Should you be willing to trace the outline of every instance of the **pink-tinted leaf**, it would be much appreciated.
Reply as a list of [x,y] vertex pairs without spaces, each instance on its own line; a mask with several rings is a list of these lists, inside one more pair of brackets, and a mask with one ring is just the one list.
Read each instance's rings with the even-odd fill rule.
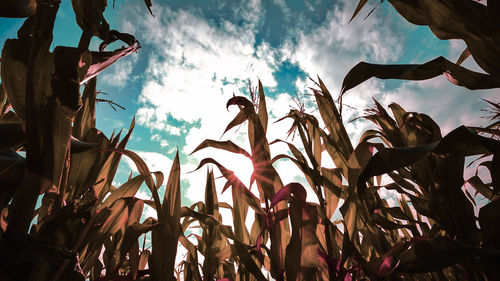
[[81,84],[85,83],[85,82],[94,77],[108,67],[121,58],[138,51],[140,49],[140,45],[137,41],[137,43],[126,48],[119,49],[112,52],[92,52],[92,62],[86,74],[80,83]]
[[317,249],[317,253],[318,257],[322,258],[328,265],[330,269],[334,272],[338,273],[340,270],[340,260],[339,260],[327,255],[327,254],[318,247]]
[[289,200],[293,198],[298,198],[301,202],[305,203],[307,194],[305,188],[299,183],[294,182],[289,184],[285,186],[275,194],[271,201],[270,209],[271,208],[275,206],[275,205],[284,200]]

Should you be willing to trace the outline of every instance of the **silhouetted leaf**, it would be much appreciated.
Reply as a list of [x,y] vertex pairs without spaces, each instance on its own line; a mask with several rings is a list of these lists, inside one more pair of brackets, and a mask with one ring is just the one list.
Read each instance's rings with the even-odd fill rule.
[[420,273],[436,271],[464,261],[469,258],[478,257],[489,259],[498,263],[500,260],[500,251],[492,251],[471,246],[459,243],[446,237],[438,236],[438,237],[412,244],[412,247],[403,253],[400,258],[400,263],[397,269],[399,272]]
[[260,80],[258,81],[259,101],[258,116],[265,133],[267,129],[268,121],[267,107],[266,106],[265,96],[262,84]]
[[350,23],[354,18],[361,10],[367,2],[369,0],[360,0],[358,3],[358,4],[352,16],[349,21]]
[[24,144],[26,140],[26,136],[23,127],[23,123],[18,121],[0,121],[0,136],[10,136],[8,137],[4,137],[0,139],[0,151],[16,147]]
[[500,87],[500,77],[476,72],[467,69],[453,63],[443,57],[439,57],[424,64],[400,65],[383,65],[361,62],[351,69],[344,79],[342,86],[341,95],[365,81],[373,77],[381,79],[425,80],[444,74],[449,81],[457,85],[465,87],[469,89],[488,89]]
[[180,197],[181,199],[180,182],[180,165],[178,152],[177,152],[172,165],[166,187],[164,199],[161,207],[157,208],[158,218],[161,225],[152,230],[152,245],[153,249],[150,261],[151,273],[152,278],[159,281],[170,280],[174,277],[175,258],[177,251],[177,247],[179,236],[181,232],[180,218],[181,214]]
[[479,213],[479,221],[483,235],[484,235],[483,242],[483,246],[492,249],[500,250],[500,242],[498,238],[500,234],[500,200],[496,200],[491,202],[480,208]]
[[148,8],[149,11],[152,16],[154,17],[154,15],[151,9],[152,5],[152,1],[150,0],[144,0],[145,3],[147,8]]
[[36,9],[37,3],[35,0],[6,0],[1,2],[0,9],[0,17],[18,18],[22,18],[27,17],[34,15]]
[[121,58],[138,51],[140,48],[140,44],[137,42],[133,45],[128,46],[130,47],[118,49],[112,52],[91,52],[92,57],[91,61],[92,61],[90,66],[86,74],[80,83],[82,84],[87,81],[96,76],[105,69]]
[[192,154],[202,149],[209,147],[225,150],[230,152],[237,153],[241,154],[249,158],[251,158],[250,154],[242,148],[235,144],[231,141],[218,141],[214,140],[206,139],[191,152],[191,154]]

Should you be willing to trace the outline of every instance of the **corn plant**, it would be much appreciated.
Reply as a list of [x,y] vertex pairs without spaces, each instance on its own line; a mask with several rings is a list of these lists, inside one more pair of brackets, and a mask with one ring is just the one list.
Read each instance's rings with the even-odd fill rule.
[[[240,110],[223,132],[247,122],[250,153],[231,141],[204,140],[193,152],[210,147],[244,155],[252,162],[254,170],[248,187],[232,171],[213,158],[203,159],[198,166],[215,165],[226,182],[221,192],[232,191],[232,204],[218,201],[213,171],[207,171],[204,200],[187,207],[180,204],[180,159],[176,155],[165,185],[166,191],[163,199],[157,194],[165,179],[163,172],[151,172],[139,155],[125,148],[134,127],[134,120],[125,135],[119,133],[108,138],[96,128],[97,75],[116,60],[137,50],[140,46],[133,36],[109,29],[103,15],[107,1],[77,0],[72,1],[82,35],[78,47],[58,47],[49,52],[59,1],[27,1],[8,1],[0,5],[0,16],[28,17],[15,39],[7,40],[2,52],[0,99],[0,132],[9,138],[0,139],[0,275],[3,280],[252,280],[402,280],[494,280],[498,275],[499,249],[499,154],[498,103],[490,102],[493,123],[486,128],[462,126],[443,136],[438,125],[427,115],[407,111],[397,104],[389,105],[392,115],[377,101],[364,117],[374,123],[378,129],[366,130],[356,146],[349,139],[339,110],[324,83],[319,78],[313,91],[324,129],[316,117],[301,110],[292,110],[284,118],[294,119],[290,131],[299,133],[302,149],[283,138],[269,142],[266,137],[268,118],[264,90],[260,81],[256,91],[250,87],[252,101],[240,96],[231,98],[226,106],[237,106]],[[379,66],[360,64],[345,77],[343,93],[372,76],[384,78],[428,78],[447,69],[450,79],[469,87],[497,87],[495,67],[483,61],[480,65],[490,74],[472,74],[453,64],[439,59],[423,66]],[[427,0],[413,5],[404,1],[390,1],[404,16],[419,17],[439,34],[444,34],[435,17],[469,7],[481,15],[496,12],[494,3],[484,8],[461,1],[439,8],[440,12],[424,17]],[[309,202],[305,188],[299,183],[283,183],[272,163],[284,158],[295,163],[302,172],[317,198],[318,204]],[[139,174],[117,187],[112,185],[122,154],[135,162]],[[464,179],[464,167],[468,156],[479,156],[474,165],[486,168],[491,179],[478,172],[469,179]],[[490,43],[488,34],[466,41],[473,55]],[[476,216],[472,208],[477,202],[464,185],[469,185],[488,200]],[[391,206],[376,192],[382,188],[398,192],[398,206]],[[271,157],[271,146],[278,141],[287,144],[291,154]],[[139,200],[135,195],[144,182],[149,189],[153,200]],[[158,217],[140,221],[145,203],[155,209]],[[123,40],[129,46],[110,52],[104,52],[107,45],[116,40]],[[231,210],[233,227],[222,223],[220,208]],[[104,41],[97,52],[87,50],[93,35]],[[185,259],[179,264],[175,264],[178,242],[186,249]],[[139,236],[151,233],[151,248],[140,247]],[[198,224],[202,229],[201,235],[187,233],[188,227]],[[245,223],[251,207],[255,217],[250,230]],[[324,157],[330,157],[335,167],[324,167]],[[342,214],[341,220],[331,221],[336,209]],[[493,52],[484,54],[486,61],[496,58]],[[485,26],[498,26],[492,16]],[[249,190],[252,185],[257,185],[258,196]],[[472,14],[469,24],[477,27]],[[360,1],[356,15],[366,1]],[[145,1],[151,14],[151,1]],[[81,96],[80,85],[86,86]],[[485,84],[476,84],[480,77]]]
[[[339,197],[346,200],[340,209],[343,216],[344,232],[337,247],[321,248],[321,255],[325,261],[330,262],[330,279],[333,273],[337,278],[358,278],[367,277],[371,279],[388,278],[422,279],[459,280],[467,278],[482,280],[483,276],[494,276],[492,265],[499,257],[494,247],[484,249],[485,242],[479,236],[480,231],[489,236],[498,231],[489,226],[477,228],[476,221],[494,221],[496,216],[491,213],[498,197],[494,181],[486,185],[475,175],[472,180],[478,192],[493,201],[482,208],[479,217],[474,216],[473,208],[474,198],[461,190],[464,185],[463,173],[465,157],[472,155],[497,155],[499,145],[498,141],[476,134],[484,129],[460,127],[443,137],[437,124],[425,114],[407,113],[397,103],[390,106],[394,115],[393,119],[378,102],[365,118],[372,121],[379,126],[379,130],[369,130],[364,133],[357,147],[353,149],[341,121],[340,115],[331,96],[320,79],[317,84],[319,89],[313,90],[321,116],[329,132],[319,129],[315,117],[293,109],[286,117],[294,120],[291,130],[298,130],[309,162],[296,147],[289,143],[293,157],[281,155],[276,158],[289,158],[302,170],[309,183],[318,196],[322,212],[329,215],[323,227],[327,227],[332,211],[322,206],[337,207]],[[390,207],[375,191],[382,187],[402,193],[398,207]],[[313,153],[315,147],[323,147],[336,165],[336,169],[318,168],[318,153]],[[376,185],[372,178],[387,173],[393,181],[389,183]],[[488,165],[492,178],[496,178],[495,164],[493,159]],[[413,275],[428,272],[433,274]],[[378,152],[372,156],[374,148]],[[339,193],[338,187],[345,189]],[[342,181],[348,184],[342,187]],[[336,241],[333,236],[329,241]]]
[[[19,31],[17,39],[7,39],[2,51],[0,99],[2,110],[0,114],[0,128],[2,136],[10,136],[1,140],[1,185],[6,187],[1,194],[1,241],[2,261],[0,266],[2,280],[84,280],[89,277],[96,280],[100,278],[104,267],[107,280],[122,275],[132,280],[146,275],[137,240],[139,235],[151,229],[156,224],[139,223],[145,202],[134,197],[142,182],[149,179],[142,175],[130,179],[117,189],[112,184],[120,159],[134,127],[133,121],[125,137],[121,138],[121,132],[109,138],[95,128],[96,122],[95,108],[97,75],[117,60],[138,50],[140,46],[133,36],[110,29],[103,15],[107,1],[72,1],[77,23],[82,28],[82,35],[77,47],[56,47],[53,52],[48,51],[53,39],[52,32],[60,1],[4,1],[0,6],[0,15],[7,17],[28,17]],[[106,46],[117,40],[121,40],[129,46],[113,51],[105,51]],[[89,42],[94,35],[103,40],[98,51],[89,51]],[[20,149],[26,152],[26,157],[17,154]],[[41,196],[41,204],[35,209],[37,200]],[[81,97],[80,85],[86,85]]]
[[[271,162],[286,158],[294,162],[303,173],[318,199],[319,204],[307,203],[304,187],[297,183],[289,183],[275,193],[268,203],[255,197],[232,172],[212,158],[202,160],[200,167],[209,163],[215,164],[227,180],[224,189],[233,186],[233,208],[243,209],[244,215],[249,205],[255,211],[257,217],[265,217],[267,225],[280,221],[289,221],[292,235],[286,241],[283,275],[278,275],[279,279],[353,280],[368,279],[453,280],[492,278],[496,273],[493,264],[498,261],[499,253],[489,238],[483,241],[482,235],[493,237],[498,231],[491,223],[498,220],[494,212],[498,196],[496,189],[495,160],[481,164],[489,167],[494,182],[484,184],[478,175],[466,181],[492,202],[481,208],[479,216],[475,216],[472,207],[476,200],[463,187],[465,183],[463,175],[465,157],[472,155],[497,155],[499,141],[478,134],[478,132],[496,132],[488,129],[460,127],[443,137],[437,124],[428,115],[405,111],[397,104],[390,105],[394,118],[376,100],[374,108],[368,110],[365,118],[375,123],[380,129],[366,131],[357,146],[352,146],[334,101],[323,82],[319,79],[317,89],[313,90],[326,131],[320,128],[315,117],[300,110],[291,110],[285,118],[293,118],[291,132],[297,131],[303,144],[304,155],[299,148],[284,140],[276,140],[271,143],[282,142],[287,144],[292,155],[277,155]],[[205,140],[194,152],[209,146],[244,155],[253,160],[252,155],[230,141]],[[241,96],[229,100],[228,106],[236,100],[241,103],[240,112],[227,128],[231,128],[243,122],[242,113],[256,117],[250,102]],[[261,220],[256,219],[251,232],[260,234],[255,241],[252,234],[248,245],[257,249],[266,248],[260,237],[273,230],[262,226]],[[377,192],[381,187],[401,193],[397,206],[390,206]],[[251,268],[262,266],[271,273],[272,266],[241,259],[235,261],[238,267]],[[236,212],[233,217],[236,234],[241,228],[245,234],[244,217]],[[325,150],[337,168],[323,168],[321,160]],[[342,221],[331,222],[333,213],[338,207],[340,199],[345,200],[340,209]],[[284,210],[268,211],[283,200],[287,200]],[[263,97],[262,85],[259,85],[260,103],[257,108],[261,108]],[[260,252],[271,259],[272,251]],[[387,174],[390,180],[381,180],[381,174]],[[247,241],[240,233],[238,243]],[[252,272],[253,278],[261,279],[260,274]],[[259,189],[259,194],[265,199],[265,192]],[[233,237],[229,231],[221,234]],[[253,251],[249,248],[248,253],[255,255]],[[480,230],[475,224],[480,221]],[[259,233],[253,229],[263,229]]]

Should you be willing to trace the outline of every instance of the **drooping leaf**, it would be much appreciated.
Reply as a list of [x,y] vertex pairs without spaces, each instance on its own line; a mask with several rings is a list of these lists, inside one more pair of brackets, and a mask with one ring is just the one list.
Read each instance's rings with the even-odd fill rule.
[[424,64],[404,65],[383,65],[361,62],[351,69],[344,79],[342,86],[341,95],[372,77],[383,79],[423,80],[429,79],[444,74],[448,80],[454,84],[465,87],[469,89],[488,89],[500,87],[500,78],[492,75],[475,72],[462,67],[449,61],[443,57],[439,57]]
[[242,148],[235,144],[231,141],[218,141],[214,140],[206,139],[191,152],[191,154],[192,154],[202,149],[209,147],[211,147],[224,150],[235,153],[241,154],[249,158],[251,158],[250,154]]
[[105,69],[121,58],[138,51],[140,49],[140,45],[137,41],[135,44],[130,46],[126,48],[118,49],[112,52],[91,52],[92,57],[91,61],[92,61],[90,66],[87,72],[81,81],[81,84],[87,81],[96,76],[100,73]]
[[133,197],[139,189],[143,182],[144,182],[145,178],[143,175],[138,175],[125,183],[118,188],[112,191],[111,192],[109,196],[105,199],[101,206],[101,208],[107,207],[111,205],[112,203],[120,198],[129,197]]
[[[243,198],[244,198],[246,203],[256,212],[262,214],[266,214],[263,210],[260,205],[260,200],[251,192],[246,187],[234,174],[234,172],[227,169],[222,165],[215,160],[211,158],[206,158],[201,161],[199,165],[195,170],[197,170],[203,166],[210,163],[216,165],[222,174],[227,180],[229,185],[226,187],[232,186],[232,188],[236,188],[238,193],[242,194]],[[226,191],[224,189],[222,192]]]
[[127,155],[135,164],[140,174],[144,176],[146,184],[152,193],[154,201],[155,206],[157,211],[161,210],[161,201],[160,201],[157,189],[161,184],[155,184],[153,178],[149,169],[147,165],[136,153],[129,150],[121,149],[116,149],[112,151]]
[[72,136],[71,135],[70,148],[70,152],[71,154],[75,154],[92,151],[96,151],[98,145],[95,143],[89,143],[81,141]]
[[474,133],[465,127],[461,126],[451,132],[441,140],[421,146],[408,148],[389,148],[378,152],[372,157],[360,176],[358,183],[358,189],[361,194],[366,187],[366,180],[373,176],[383,174],[393,170],[405,167],[412,164],[426,155],[431,152],[442,154],[451,153],[457,156],[459,155],[466,156],[488,153],[492,153],[496,154],[500,153],[500,142],[492,139],[483,137]]
[[132,46],[138,42],[133,35],[125,33],[122,33],[116,30],[110,30],[108,34],[107,33],[107,38],[103,40],[99,47],[99,52],[104,52],[106,46],[118,40],[119,40],[125,43],[130,46]]

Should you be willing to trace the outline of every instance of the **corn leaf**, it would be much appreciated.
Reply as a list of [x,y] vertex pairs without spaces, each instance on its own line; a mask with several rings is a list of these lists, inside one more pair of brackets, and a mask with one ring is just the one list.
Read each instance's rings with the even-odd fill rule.
[[251,159],[251,155],[246,151],[242,148],[235,144],[231,141],[218,141],[214,140],[206,139],[191,152],[191,154],[192,154],[202,149],[209,147],[211,147],[224,150],[235,153],[241,154]]
[[260,80],[258,82],[259,99],[258,116],[265,134],[267,130],[268,120],[268,116],[265,98],[265,96],[262,84]]
[[180,199],[181,195],[180,190],[180,170],[179,155],[177,153],[174,159],[170,172],[166,187],[163,203],[157,208],[158,218],[161,225],[152,230],[152,243],[153,249],[150,261],[150,265],[152,270],[151,275],[156,280],[174,280],[174,271],[178,240],[181,233],[180,217],[181,213]]
[[465,87],[469,89],[488,89],[500,87],[500,77],[492,75],[480,73],[472,71],[453,63],[443,57],[439,57],[424,64],[392,65],[386,65],[372,64],[364,62],[359,63],[351,69],[345,77],[342,86],[341,95],[372,77],[383,79],[423,80],[429,79],[444,74],[448,80],[454,84]]
[[352,21],[361,10],[367,2],[369,0],[360,0],[358,3],[358,4],[352,16],[349,21],[350,22]]
[[486,153],[492,153],[496,154],[500,153],[500,142],[480,136],[463,126],[461,126],[451,132],[440,141],[435,142],[416,147],[406,148],[392,148],[383,150],[376,153],[369,162],[359,178],[358,187],[359,192],[362,193],[366,187],[366,180],[375,175],[380,175],[393,170],[405,167],[412,164],[426,155],[431,152],[441,154],[452,153],[456,155],[468,156]]
[[137,41],[135,44],[128,46],[130,47],[115,50],[112,52],[91,52],[91,64],[88,70],[83,79],[81,79],[81,84],[91,79],[96,76],[121,58],[136,52],[140,49],[140,45]]
[[96,101],[97,89],[96,91],[97,77],[89,80],[85,86],[84,91],[82,97],[82,106],[76,115],[75,118],[73,130],[73,135],[79,139],[83,139],[91,129],[96,127],[96,117],[95,113],[96,107]]

